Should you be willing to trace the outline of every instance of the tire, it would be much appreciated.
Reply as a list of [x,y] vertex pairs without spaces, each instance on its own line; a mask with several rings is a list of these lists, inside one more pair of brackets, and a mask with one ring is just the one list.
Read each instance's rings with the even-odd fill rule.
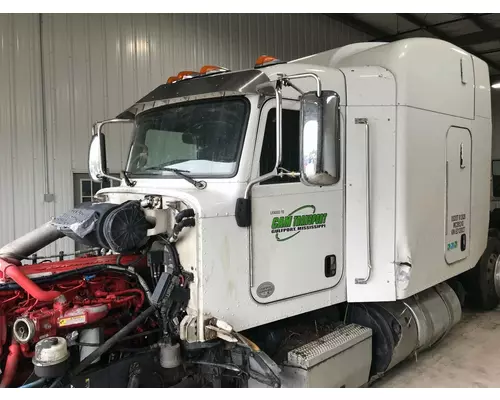
[[350,303],[347,318],[348,323],[354,323],[372,329],[372,363],[370,373],[370,377],[376,376],[386,371],[390,364],[396,344],[393,333],[388,322],[380,312],[371,304],[360,304]]
[[491,310],[497,307],[499,303],[499,299],[495,287],[495,266],[500,255],[500,241],[496,235],[490,235],[487,243],[487,247],[477,264],[474,268],[463,275],[462,283],[467,292],[468,298],[472,306],[477,307],[483,310]]

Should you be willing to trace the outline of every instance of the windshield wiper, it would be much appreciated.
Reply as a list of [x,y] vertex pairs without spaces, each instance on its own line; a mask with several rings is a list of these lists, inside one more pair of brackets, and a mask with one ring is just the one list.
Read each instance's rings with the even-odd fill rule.
[[171,172],[182,178],[190,183],[198,189],[202,190],[203,189],[207,186],[206,182],[202,180],[199,181],[192,178],[184,174],[186,173],[190,173],[190,171],[173,168],[168,167],[159,165],[160,166],[156,166],[150,167],[145,169],[145,171],[152,170],[157,170]]

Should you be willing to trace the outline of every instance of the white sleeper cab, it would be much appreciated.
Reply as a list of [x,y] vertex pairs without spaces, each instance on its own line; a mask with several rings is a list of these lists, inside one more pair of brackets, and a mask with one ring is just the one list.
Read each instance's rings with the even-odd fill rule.
[[[0,284],[41,296],[59,325],[47,332],[38,314],[19,312],[12,321],[16,343],[28,352],[42,346],[49,356],[34,352],[35,380],[43,376],[52,386],[104,386],[155,385],[155,372],[168,387],[363,387],[403,360],[436,344],[460,319],[463,302],[489,310],[499,303],[500,283],[496,275],[500,245],[495,232],[489,231],[491,140],[492,133],[489,77],[487,64],[463,50],[442,40],[416,38],[387,43],[357,43],[285,63],[270,56],[261,56],[252,70],[232,71],[216,66],[178,73],[114,118],[94,124],[89,154],[89,172],[93,180],[120,182],[97,193],[95,201],[72,210],[0,250]],[[64,235],[95,251],[75,260],[20,265],[20,260]],[[105,148],[124,126],[133,132],[128,158],[119,179],[108,172]],[[86,288],[87,303],[74,294],[46,294],[68,286],[69,278]],[[127,352],[129,335],[140,341],[141,352]],[[77,346],[89,340],[97,350]],[[136,367],[153,373],[135,375]],[[54,360],[48,373],[45,358]]]

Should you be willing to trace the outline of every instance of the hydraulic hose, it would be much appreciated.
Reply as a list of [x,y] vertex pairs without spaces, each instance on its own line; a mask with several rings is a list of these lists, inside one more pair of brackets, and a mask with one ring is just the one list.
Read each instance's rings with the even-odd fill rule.
[[12,382],[14,378],[17,368],[18,363],[20,359],[21,353],[20,345],[13,340],[11,345],[9,347],[9,352],[6,363],[1,382],[0,383],[0,388],[7,388]]

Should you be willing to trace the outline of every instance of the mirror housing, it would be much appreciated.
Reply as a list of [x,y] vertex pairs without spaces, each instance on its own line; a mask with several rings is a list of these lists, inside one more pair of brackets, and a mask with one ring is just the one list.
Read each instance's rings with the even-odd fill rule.
[[121,179],[108,175],[106,155],[105,136],[101,129],[105,124],[112,123],[133,123],[133,120],[125,119],[112,119],[100,122],[97,122],[93,125],[91,142],[89,147],[88,162],[88,169],[91,179],[95,182],[101,182],[106,179],[110,179],[118,181],[121,181]]
[[319,98],[316,92],[308,92],[303,94],[300,101],[300,172],[301,182],[309,186],[328,186],[337,183],[340,178],[340,97],[335,91],[322,91]]
[[91,141],[89,149],[88,164],[88,168],[89,174],[91,178],[94,182],[99,182],[103,181],[107,172],[105,142],[105,137],[103,133],[99,135],[93,135]]

